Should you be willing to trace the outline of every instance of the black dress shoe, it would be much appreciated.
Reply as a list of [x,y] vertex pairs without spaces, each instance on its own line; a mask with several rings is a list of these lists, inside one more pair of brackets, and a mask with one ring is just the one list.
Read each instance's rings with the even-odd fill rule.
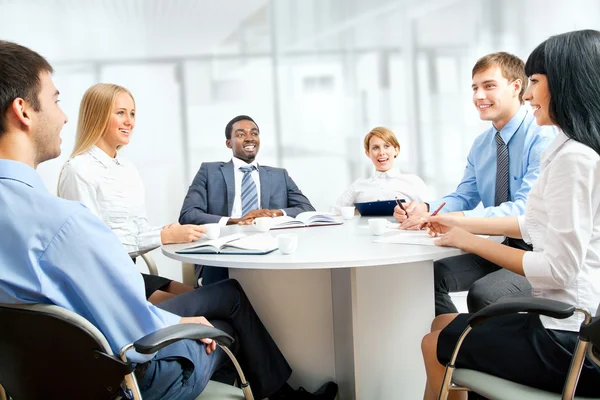
[[291,399],[296,400],[335,400],[338,390],[338,386],[335,382],[329,381],[323,385],[313,393],[309,392],[302,387],[295,391]]

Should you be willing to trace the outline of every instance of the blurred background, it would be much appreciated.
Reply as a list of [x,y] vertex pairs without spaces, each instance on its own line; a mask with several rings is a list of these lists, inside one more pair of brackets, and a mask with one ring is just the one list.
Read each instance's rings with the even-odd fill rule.
[[[72,151],[80,99],[87,88],[97,82],[117,83],[131,90],[137,102],[137,123],[131,143],[122,152],[137,165],[146,187],[148,216],[152,224],[163,225],[176,220],[189,184],[203,161],[229,160],[232,152],[225,147],[224,126],[235,115],[248,114],[257,121],[262,135],[258,163],[285,168],[318,210],[328,210],[344,189],[357,178],[369,176],[374,170],[362,147],[363,136],[374,126],[387,126],[395,132],[402,146],[395,166],[403,172],[418,174],[428,184],[431,200],[453,190],[461,178],[472,140],[490,125],[479,120],[471,99],[471,68],[479,57],[495,51],[508,51],[525,59],[531,50],[550,35],[576,29],[600,28],[600,0],[339,0],[0,0],[0,38],[23,44],[44,55],[55,68],[54,81],[61,93],[62,108],[71,119],[63,130],[63,153],[58,159],[42,164],[38,169],[50,191],[55,192],[59,172]],[[163,275],[180,278],[179,264],[153,251]]]

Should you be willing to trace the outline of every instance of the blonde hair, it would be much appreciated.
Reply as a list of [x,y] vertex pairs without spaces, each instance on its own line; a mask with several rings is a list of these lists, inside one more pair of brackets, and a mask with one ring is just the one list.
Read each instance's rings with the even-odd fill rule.
[[[69,160],[90,150],[102,137],[106,132],[109,125],[111,116],[116,99],[121,93],[126,93],[132,98],[135,108],[135,99],[129,90],[119,85],[103,83],[99,83],[88,88],[84,94],[80,104],[74,149],[70,155]],[[59,177],[58,184],[59,186],[62,173],[62,169]],[[57,195],[60,196],[59,191],[57,187]],[[123,146],[119,145],[117,150]]]
[[364,145],[365,151],[369,152],[369,146],[371,138],[375,136],[381,139],[385,142],[390,144],[400,152],[400,145],[394,133],[390,129],[383,127],[375,127],[365,136],[364,141]]
[[[93,147],[105,133],[108,127],[116,98],[122,93],[126,93],[133,99],[135,108],[135,101],[133,96],[130,91],[120,85],[101,83],[92,86],[85,92],[81,101],[76,132],[76,138],[74,148],[71,154],[70,159],[84,153]],[[123,146],[118,145],[117,149]]]

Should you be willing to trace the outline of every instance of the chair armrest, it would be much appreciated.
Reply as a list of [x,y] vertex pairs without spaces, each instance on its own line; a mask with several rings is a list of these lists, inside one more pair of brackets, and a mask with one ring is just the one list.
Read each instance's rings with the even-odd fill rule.
[[145,253],[141,255],[141,257],[145,262],[147,266],[150,275],[158,276],[158,270],[157,266],[150,253]]
[[540,298],[523,298],[519,299],[513,299],[505,301],[501,301],[487,306],[470,317],[468,323],[472,328],[485,320],[492,317],[522,312],[534,313],[560,319],[564,319],[570,317],[576,311],[576,307],[562,302]]
[[149,334],[136,341],[133,345],[137,352],[143,354],[150,354],[158,351],[164,347],[177,341],[186,339],[197,340],[205,338],[213,339],[220,345],[228,347],[234,342],[233,338],[221,330],[206,325],[198,324],[178,324],[170,326]]

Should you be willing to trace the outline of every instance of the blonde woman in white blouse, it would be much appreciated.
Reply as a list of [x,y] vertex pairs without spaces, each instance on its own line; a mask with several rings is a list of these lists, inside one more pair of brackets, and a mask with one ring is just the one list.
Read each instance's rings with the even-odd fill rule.
[[[528,58],[525,68],[530,83],[523,98],[531,104],[538,125],[555,125],[561,130],[542,155],[539,178],[530,191],[524,215],[518,217],[468,218],[448,215],[425,218],[429,223],[428,231],[435,236],[445,233],[435,244],[456,247],[479,256],[499,266],[526,277],[533,289],[533,296],[563,302],[594,315],[600,302],[600,104],[600,31],[585,30],[553,36],[538,46]],[[465,338],[455,363],[456,367],[476,370],[495,375],[514,382],[558,393],[562,390],[584,316],[579,312],[564,320],[528,313],[507,315],[492,318],[475,327]],[[422,348],[427,374],[427,382],[424,399],[437,399],[445,367],[459,337],[467,325],[468,314],[442,314],[434,320],[431,332],[423,339]],[[600,367],[586,358],[577,386],[577,397],[600,397]],[[477,237],[473,233],[499,235],[522,239],[532,245],[534,251],[526,251]],[[449,399],[466,399],[466,393],[452,391]]]
[[[97,84],[88,89],[84,95],[80,107],[75,146],[70,159],[64,166],[59,179],[58,192],[60,197],[81,202],[108,225],[120,240],[126,250],[135,262],[135,257],[158,247],[162,244],[191,242],[201,237],[205,228],[197,225],[181,225],[177,223],[156,227],[149,224],[146,215],[144,186],[135,166],[125,158],[119,156],[118,151],[121,147],[128,144],[135,125],[135,102],[130,92],[121,86],[109,84]],[[162,277],[143,274],[148,300],[155,304],[179,294],[193,290],[192,287]]]
[[348,187],[344,193],[339,197],[334,206],[334,211],[340,213],[341,207],[350,206],[357,202],[367,202],[381,200],[405,199],[406,202],[421,201],[426,197],[427,187],[420,177],[410,174],[403,174],[393,167],[394,161],[400,151],[400,144],[392,131],[384,127],[375,127],[364,137],[364,145],[365,153],[375,167],[375,171],[371,177],[358,179]]

